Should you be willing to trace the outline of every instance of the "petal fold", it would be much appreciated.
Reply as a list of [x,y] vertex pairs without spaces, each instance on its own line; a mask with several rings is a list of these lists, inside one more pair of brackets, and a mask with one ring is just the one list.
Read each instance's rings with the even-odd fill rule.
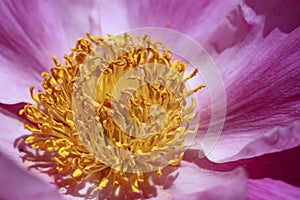
[[158,199],[173,199],[180,200],[189,199],[193,200],[204,199],[216,199],[225,200],[240,199],[244,199],[247,192],[247,176],[245,172],[242,168],[236,168],[235,170],[227,172],[216,172],[202,169],[190,163],[183,162],[177,171],[175,171],[176,177],[170,188],[167,190],[161,190],[157,193],[159,194]]
[[[281,30],[281,24],[277,24],[278,27],[271,30],[269,34],[265,35],[264,32],[268,22],[269,10],[263,10],[259,12],[255,9],[247,4],[241,3],[236,9],[230,13],[229,17],[235,14],[236,18],[230,18],[227,24],[221,24],[215,31],[212,37],[207,41],[206,46],[209,49],[214,60],[218,66],[223,78],[226,90],[227,108],[227,112],[225,124],[222,134],[212,150],[204,148],[205,153],[209,159],[215,162],[225,162],[237,160],[243,158],[248,158],[282,150],[293,148],[300,145],[299,134],[300,104],[300,97],[299,93],[300,83],[300,42],[299,38],[300,30],[299,26],[289,29],[289,32]],[[270,1],[270,5],[277,7],[284,4],[283,1]],[[230,31],[221,32],[225,30],[232,30]],[[218,34],[220,37],[213,36]],[[209,121],[205,119],[201,121]],[[208,125],[203,124],[204,127]]]

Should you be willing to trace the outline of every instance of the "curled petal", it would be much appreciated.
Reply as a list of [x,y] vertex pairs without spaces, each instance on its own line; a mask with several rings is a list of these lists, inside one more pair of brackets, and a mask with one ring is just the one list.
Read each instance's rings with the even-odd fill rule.
[[181,167],[176,171],[177,175],[174,181],[168,190],[158,190],[158,199],[174,199],[178,200],[187,199],[218,199],[223,200],[240,199],[244,199],[247,192],[247,176],[242,168],[236,168],[235,170],[227,172],[216,172],[203,169],[196,166],[190,163],[182,162]]
[[[299,37],[300,31],[299,24],[288,31],[281,30],[279,21],[276,26],[280,27],[271,31],[268,35],[264,35],[265,28],[269,22],[266,18],[270,15],[269,10],[259,12],[254,8],[247,4],[242,4],[229,14],[237,16],[215,30],[215,34],[220,34],[226,26],[226,30],[235,29],[231,31],[225,31],[223,37],[213,37],[207,41],[207,48],[211,50],[213,56],[222,74],[225,83],[227,103],[227,114],[224,128],[221,136],[212,151],[205,149],[205,153],[211,161],[222,162],[230,161],[262,155],[268,153],[280,151],[298,146],[300,142],[299,136],[300,102],[299,87],[300,89],[300,73],[299,69],[300,43]],[[271,1],[272,4],[281,4],[285,4],[281,1]],[[209,120],[208,116],[202,116],[207,119],[201,120],[204,122]],[[289,7],[293,13],[293,7]],[[222,41],[229,38],[229,41]]]
[[[266,152],[270,153],[284,150],[285,147],[290,148],[292,148],[298,146],[300,142],[300,137],[299,133],[300,129],[300,122],[296,121],[289,126],[287,127],[282,127],[280,128],[276,127],[272,130],[271,130],[267,133],[262,135],[261,137],[257,139],[252,141],[239,150],[240,151],[231,158],[228,158],[228,160],[234,159],[233,160],[262,155]],[[235,142],[238,143],[240,138],[236,137],[231,138],[227,140],[229,141],[223,141],[224,143],[218,145],[224,145],[223,148],[227,148],[228,142],[233,143]],[[218,153],[222,154],[221,152]]]

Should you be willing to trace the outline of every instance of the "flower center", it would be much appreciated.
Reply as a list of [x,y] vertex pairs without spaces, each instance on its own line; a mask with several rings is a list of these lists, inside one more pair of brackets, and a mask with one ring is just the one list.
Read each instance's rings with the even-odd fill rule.
[[191,128],[191,122],[195,115],[195,102],[193,98],[189,106],[186,99],[205,86],[203,85],[191,90],[186,89],[186,81],[195,76],[198,70],[184,78],[186,63],[176,60],[172,61],[173,53],[160,42],[151,40],[147,34],[135,41],[131,35],[126,33],[122,36],[94,37],[88,34],[88,38],[80,38],[70,55],[65,55],[65,66],[54,57],[56,67],[52,68],[50,73],[43,72],[44,79],[42,83],[44,90],[34,94],[33,87],[30,89],[31,95],[38,105],[26,105],[19,113],[25,115],[30,122],[24,122],[25,127],[33,133],[27,137],[25,143],[30,144],[32,148],[51,153],[56,163],[56,170],[61,176],[55,180],[56,184],[61,187],[69,188],[83,181],[87,181],[94,173],[98,175],[98,189],[103,189],[109,184],[122,188],[130,185],[133,192],[140,192],[138,183],[149,182],[148,172],[155,171],[159,176],[166,165],[178,165],[184,154],[184,142],[188,134],[196,133],[198,126]]

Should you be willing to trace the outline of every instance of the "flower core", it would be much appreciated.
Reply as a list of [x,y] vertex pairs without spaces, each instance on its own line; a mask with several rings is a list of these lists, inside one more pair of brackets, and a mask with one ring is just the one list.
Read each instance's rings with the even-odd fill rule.
[[26,138],[25,143],[36,149],[48,152],[52,155],[56,164],[55,168],[61,176],[54,176],[55,182],[58,186],[68,189],[79,183],[96,179],[99,191],[110,184],[114,186],[115,190],[129,186],[133,192],[140,193],[139,185],[146,182],[150,185],[149,172],[155,171],[157,175],[161,175],[163,167],[167,165],[178,165],[183,157],[185,140],[188,134],[194,134],[198,129],[198,125],[191,129],[191,122],[195,115],[195,101],[193,97],[189,106],[186,99],[205,86],[203,84],[189,91],[186,87],[186,81],[195,76],[197,72],[197,68],[188,76],[184,77],[187,64],[178,60],[172,61],[173,56],[171,51],[161,42],[151,40],[148,35],[140,36],[136,42],[130,34],[125,33],[124,35],[103,37],[94,37],[87,33],[88,38],[80,38],[70,54],[64,55],[65,61],[64,65],[54,58],[55,67],[51,69],[51,73],[41,73],[44,78],[42,84],[44,91],[39,90],[37,94],[33,93],[34,88],[30,87],[30,92],[37,105],[27,105],[19,112],[26,116],[29,121],[24,122],[25,127],[33,134]]

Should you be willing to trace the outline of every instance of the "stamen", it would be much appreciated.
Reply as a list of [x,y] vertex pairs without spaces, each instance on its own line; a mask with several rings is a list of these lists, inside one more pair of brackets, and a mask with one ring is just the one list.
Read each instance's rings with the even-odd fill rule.
[[[194,134],[199,126],[190,131],[189,126],[195,115],[195,102],[192,98],[192,104],[186,108],[186,98],[204,87],[203,84],[189,91],[186,90],[185,82],[195,76],[199,70],[195,69],[188,77],[183,77],[187,65],[179,60],[172,61],[172,53],[162,42],[152,41],[148,35],[140,36],[136,42],[130,34],[126,33],[122,36],[94,37],[90,34],[86,34],[88,38],[79,38],[70,55],[64,55],[65,64],[60,63],[58,59],[52,58],[56,66],[48,73],[42,72],[44,79],[41,85],[45,91],[38,90],[36,95],[33,87],[29,88],[31,96],[37,105],[28,104],[20,111],[20,115],[25,115],[28,120],[24,122],[24,127],[33,133],[24,142],[35,149],[51,153],[56,164],[56,171],[67,178],[64,182],[56,180],[63,189],[68,191],[70,187],[88,179],[93,174],[101,174],[98,180],[98,189],[101,190],[110,184],[114,184],[116,192],[121,187],[130,186],[133,192],[140,193],[140,184],[150,184],[147,173],[142,171],[142,167],[156,172],[158,176],[162,174],[162,167],[154,169],[150,162],[138,162],[133,159],[126,159],[122,152],[126,151],[138,155],[161,151],[161,156],[165,157],[169,165],[175,166],[179,164],[185,154],[181,151],[187,134]],[[101,132],[92,131],[93,127],[88,122],[82,121],[78,124],[75,123],[73,105],[77,96],[73,93],[76,87],[76,81],[81,81],[77,73],[85,73],[86,68],[90,72],[102,74],[96,79],[89,80],[88,84],[96,85],[95,95],[90,97],[79,96],[86,107],[85,113],[95,112],[97,116],[95,117],[101,128]],[[118,83],[126,73],[134,69],[138,69],[137,73],[130,76],[125,80],[140,83],[145,80],[149,82],[137,88],[129,87],[120,93],[120,98],[115,98],[114,91]],[[114,152],[108,151],[107,146],[97,143],[111,144],[118,149]],[[102,161],[103,157],[111,160],[116,167],[109,166]],[[150,64],[167,66],[163,68],[146,68]],[[158,155],[150,157],[153,163],[161,159]],[[118,105],[122,109],[115,111],[112,105]],[[86,134],[83,136],[79,134],[79,128]],[[156,78],[157,83],[151,83],[152,78]],[[129,124],[127,119],[131,118],[134,123]],[[128,109],[129,117],[123,113]],[[133,173],[129,173],[128,169],[135,169]]]
[[194,71],[189,75],[185,78],[184,79],[185,82],[190,79],[194,77],[198,72],[198,71],[197,67],[195,70],[194,68]]

